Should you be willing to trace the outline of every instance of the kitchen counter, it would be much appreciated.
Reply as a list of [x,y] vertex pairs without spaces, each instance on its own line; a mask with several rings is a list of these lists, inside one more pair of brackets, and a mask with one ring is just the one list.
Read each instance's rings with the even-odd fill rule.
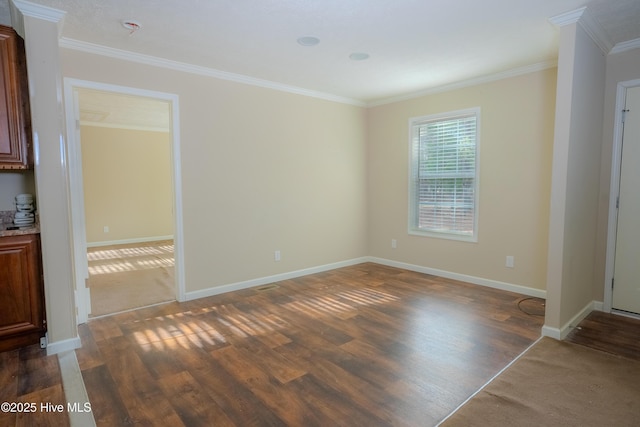
[[21,226],[16,229],[11,229],[15,227],[13,223],[15,211],[0,211],[0,237],[5,237],[22,235],[35,234],[40,234],[40,229],[37,214],[36,217],[36,223],[32,225],[25,226]]
[[13,224],[9,223],[7,224],[0,224],[0,237],[5,237],[21,235],[34,234],[40,234],[40,229],[39,224],[36,224],[25,227],[20,227],[17,229],[6,229],[8,228],[12,228]]

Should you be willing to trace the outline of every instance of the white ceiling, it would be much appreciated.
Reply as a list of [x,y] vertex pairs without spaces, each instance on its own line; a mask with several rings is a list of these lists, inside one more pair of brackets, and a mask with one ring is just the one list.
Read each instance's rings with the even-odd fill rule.
[[[586,6],[612,44],[640,38],[640,0],[180,0],[28,0],[67,12],[62,32],[63,40],[79,41],[199,66],[214,70],[338,96],[362,102],[374,102],[436,87],[520,68],[554,62],[557,56],[557,29],[547,19]],[[314,36],[320,39],[318,46],[304,47],[295,42],[300,36]],[[132,34],[121,25],[122,20],[138,20],[143,28]],[[368,60],[356,62],[348,59],[352,52],[365,52],[371,56]]]
[[[351,102],[371,105],[462,82],[522,69],[550,66],[556,61],[558,29],[549,22],[549,18],[586,6],[589,14],[610,46],[630,41],[633,47],[640,47],[640,0],[179,0],[28,0],[35,3],[66,11],[61,40],[62,46],[92,50],[104,47],[141,58],[153,57],[198,67],[231,78],[336,97]],[[82,109],[85,122],[97,121],[103,111],[102,122],[133,122],[134,115],[129,110],[136,98],[121,100],[96,92],[83,95]],[[134,116],[143,127],[158,127],[165,119],[155,120],[151,109],[164,110],[166,105],[152,106],[142,98],[147,117]],[[321,39],[317,46],[303,47],[295,41],[302,36],[313,36]],[[143,27],[132,34],[121,25],[124,20],[137,20]],[[8,24],[8,0],[0,0],[0,23]],[[351,61],[349,55],[355,52],[365,52],[371,57],[363,61]]]

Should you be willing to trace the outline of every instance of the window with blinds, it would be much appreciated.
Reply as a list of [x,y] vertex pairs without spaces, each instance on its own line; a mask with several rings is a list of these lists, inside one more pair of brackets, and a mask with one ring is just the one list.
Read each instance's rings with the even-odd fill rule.
[[411,169],[410,192],[410,223],[409,230],[410,234],[432,235],[463,240],[476,241],[477,227],[477,201],[478,189],[477,160],[479,116],[480,112],[478,108],[444,114],[411,119]]

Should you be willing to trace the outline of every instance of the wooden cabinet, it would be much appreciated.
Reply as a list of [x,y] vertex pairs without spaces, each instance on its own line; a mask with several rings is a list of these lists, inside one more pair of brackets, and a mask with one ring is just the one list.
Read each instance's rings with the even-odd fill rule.
[[0,237],[0,351],[8,350],[38,343],[45,332],[46,326],[44,311],[44,294],[40,252],[40,244],[39,235],[34,234],[5,237]]
[[32,150],[30,142],[30,119],[27,84],[26,67],[26,60],[23,41],[11,27],[0,26],[0,169],[29,169],[32,165]]

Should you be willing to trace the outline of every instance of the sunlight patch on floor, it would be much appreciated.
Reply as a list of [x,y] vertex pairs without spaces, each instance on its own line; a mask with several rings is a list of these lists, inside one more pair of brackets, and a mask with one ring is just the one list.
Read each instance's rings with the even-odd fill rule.
[[338,315],[343,317],[348,314],[357,312],[357,307],[361,306],[381,304],[399,300],[400,298],[390,294],[375,290],[366,288],[367,289],[345,291],[336,293],[335,296],[331,296],[311,297],[302,299],[286,304],[285,306],[298,311],[315,313],[317,315]]
[[146,246],[113,249],[97,250],[90,249],[87,254],[88,261],[97,261],[121,258],[125,258],[155,255],[172,255],[174,251],[174,244],[168,244],[166,245],[144,247]]
[[[137,343],[144,351],[186,349],[195,347],[203,349],[227,344],[233,336],[238,338],[257,337],[271,334],[289,325],[275,314],[264,310],[252,311],[242,311],[230,303],[217,306],[213,306],[136,321],[150,324],[150,326],[133,334]],[[319,316],[331,315],[341,317],[356,314],[358,306],[382,304],[399,300],[401,298],[369,288],[339,292],[333,295],[306,297],[302,296],[297,300],[284,305],[295,311],[301,311]]]
[[94,275],[115,273],[126,272],[149,269],[174,267],[175,263],[173,258],[168,258],[164,259],[142,260],[119,260],[111,262],[102,263],[98,265],[90,265],[88,268],[90,275]]

